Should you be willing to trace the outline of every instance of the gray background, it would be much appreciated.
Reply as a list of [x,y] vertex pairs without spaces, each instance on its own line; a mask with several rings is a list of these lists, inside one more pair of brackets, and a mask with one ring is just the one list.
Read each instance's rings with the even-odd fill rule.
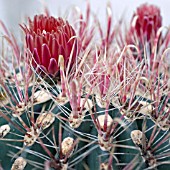
[[[35,14],[40,13],[42,12],[44,8],[44,3],[48,6],[50,13],[55,16],[64,15],[64,12],[75,5],[79,7],[81,11],[85,11],[86,4],[86,0],[0,0],[0,19],[5,22],[5,23],[8,27],[10,29],[15,33],[13,34],[18,34],[18,23],[24,22],[23,21],[26,16],[32,16]],[[161,8],[161,13],[163,17],[163,25],[169,26],[170,22],[170,0],[151,0],[147,1],[143,0],[110,0],[111,4],[112,4],[113,14],[114,21],[116,22],[120,17],[123,13],[127,21],[130,21],[130,19],[137,6],[138,6],[143,3],[147,2],[151,4],[155,4]],[[104,23],[105,17],[107,0],[89,0],[91,5],[91,9],[99,16],[100,20]]]

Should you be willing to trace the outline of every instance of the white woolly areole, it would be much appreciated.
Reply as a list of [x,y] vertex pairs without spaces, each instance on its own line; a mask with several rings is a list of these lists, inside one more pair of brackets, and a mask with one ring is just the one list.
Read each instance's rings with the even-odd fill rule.
[[108,170],[109,166],[108,168],[108,163],[101,163],[100,166],[100,170]]
[[[74,118],[74,115],[72,111],[70,114],[69,119],[69,123],[70,127],[74,128],[78,128],[80,126],[84,119],[86,112],[92,108],[93,106],[92,101],[89,99],[87,99],[84,105],[84,107],[81,113],[79,112],[81,111],[77,111],[78,117],[79,118]],[[85,98],[81,98],[80,103],[80,108],[81,108],[85,100]]]
[[10,126],[7,124],[0,126],[0,138],[2,138],[6,136],[10,131]]
[[[71,149],[74,143],[74,139],[70,137],[68,137],[64,139],[61,144],[61,150],[63,155],[66,156],[67,153],[70,152]],[[69,155],[69,157],[72,153],[73,151],[73,149]]]
[[34,144],[38,137],[40,133],[39,129],[37,128],[35,131],[33,127],[31,127],[29,132],[26,132],[25,136],[24,137],[24,145],[27,146],[32,146]]
[[[106,116],[104,115],[99,115],[98,118],[99,124],[102,130],[104,129],[104,123]],[[109,114],[107,116],[107,128],[109,128],[112,124],[113,120]]]
[[147,115],[153,111],[153,106],[149,103],[145,101],[139,101],[140,104],[144,106],[140,109],[140,111],[139,112],[145,115]]
[[15,108],[17,113],[12,115],[14,116],[15,117],[21,116],[24,111],[25,111],[28,106],[23,102],[19,102],[17,106]]
[[50,113],[45,112],[47,113],[41,113],[38,117],[36,121],[36,125],[39,127],[41,127],[41,129],[45,129],[49,127],[51,125],[52,125],[55,120],[55,117],[52,113],[48,112]]
[[113,138],[110,136],[108,140],[106,142],[103,137],[98,134],[98,139],[99,145],[101,150],[106,151],[110,151],[112,147],[112,142]]
[[[112,147],[112,139],[114,139],[110,136],[108,140],[105,140],[104,137],[106,132],[103,132],[103,135],[101,137],[98,133],[98,140],[101,150],[105,151],[109,151]],[[104,115],[100,115],[98,116],[98,120],[101,130],[103,131],[104,129],[104,123],[106,116]],[[111,127],[110,126],[112,125],[113,120],[110,115],[107,115],[107,129]]]
[[25,167],[27,163],[25,159],[22,157],[18,157],[14,162],[12,166],[11,170],[24,170]]
[[74,128],[78,128],[81,124],[84,118],[85,114],[86,111],[82,111],[82,115],[79,115],[78,113],[78,118],[74,118],[73,112],[70,113],[69,118],[69,123],[70,127]]
[[61,93],[56,97],[55,102],[59,105],[65,105],[69,100],[67,96],[62,96],[62,93]]
[[34,99],[36,103],[43,103],[51,99],[50,95],[46,92],[43,90],[38,90],[38,91],[34,93]]
[[131,133],[131,138],[134,143],[134,144],[138,145],[142,145],[142,139],[144,134],[142,134],[144,133],[139,130],[133,130]]

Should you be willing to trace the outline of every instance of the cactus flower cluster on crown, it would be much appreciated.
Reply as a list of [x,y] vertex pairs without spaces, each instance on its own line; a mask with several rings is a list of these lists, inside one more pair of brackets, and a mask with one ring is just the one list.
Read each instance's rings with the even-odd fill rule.
[[156,6],[154,5],[144,4],[140,6],[139,6],[133,16],[132,21],[132,26],[136,33],[139,38],[144,38],[143,35],[148,41],[152,36],[153,35],[155,36],[158,30],[162,25],[162,19],[160,11],[160,9]]
[[71,53],[72,54],[71,59],[71,64],[75,63],[76,57],[77,43],[76,38],[76,34],[74,30],[70,24],[68,22],[61,18],[57,18],[57,19],[51,16],[40,15],[36,15],[33,20],[29,19],[29,26],[22,26],[26,35],[26,44],[29,50],[33,57],[32,61],[34,67],[37,68],[37,66],[48,74],[54,76],[56,76],[59,71],[59,66],[58,64],[59,56],[62,55],[64,59],[64,64],[66,68],[70,58]]

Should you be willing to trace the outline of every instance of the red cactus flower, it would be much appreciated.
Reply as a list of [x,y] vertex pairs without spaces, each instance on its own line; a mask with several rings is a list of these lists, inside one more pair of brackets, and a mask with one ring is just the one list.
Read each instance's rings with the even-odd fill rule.
[[134,14],[132,20],[132,25],[137,34],[138,37],[141,38],[143,37],[141,36],[145,36],[147,39],[148,41],[151,37],[151,35],[153,35],[155,36],[158,29],[161,27],[162,23],[162,18],[160,13],[160,9],[156,6],[152,5],[144,4],[139,7],[138,7],[136,12]]
[[33,66],[37,68],[37,65],[47,73],[53,76],[55,76],[59,71],[58,60],[60,54],[64,57],[64,61],[65,69],[68,64],[71,52],[73,51],[71,60],[71,64],[73,64],[76,58],[77,43],[75,37],[76,35],[74,30],[70,24],[66,21],[65,21],[61,18],[57,18],[57,19],[51,16],[37,15],[35,15],[33,22],[30,18],[29,21],[29,27],[22,27],[26,35],[26,43],[28,48],[32,54],[34,59],[33,62]]

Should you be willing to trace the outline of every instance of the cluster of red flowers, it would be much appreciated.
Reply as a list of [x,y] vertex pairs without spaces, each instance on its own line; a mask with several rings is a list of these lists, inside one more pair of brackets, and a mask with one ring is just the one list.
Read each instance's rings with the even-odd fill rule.
[[160,13],[160,9],[156,6],[152,5],[144,4],[137,8],[137,9],[133,16],[132,21],[132,25],[133,29],[136,33],[139,38],[146,38],[149,42],[149,39],[153,36],[155,36],[158,30],[162,25],[162,18]]
[[24,30],[26,35],[26,42],[27,46],[31,53],[33,57],[33,63],[34,67],[39,66],[42,70],[51,75],[54,76],[58,73],[59,69],[58,63],[59,55],[63,55],[65,67],[67,66],[70,57],[71,51],[72,53],[72,59],[71,63],[74,63],[76,58],[76,45],[75,32],[71,25],[66,21],[65,21],[61,18],[57,18],[57,19],[51,16],[40,15],[36,15],[33,21],[29,20],[29,27],[23,27]]
[[[33,64],[35,68],[37,65],[47,73],[54,76],[58,73],[59,69],[58,62],[59,55],[62,55],[64,57],[65,67],[67,66],[70,56],[72,50],[71,64],[75,63],[76,57],[76,34],[74,30],[70,24],[66,21],[60,18],[56,18],[42,15],[36,15],[33,21],[29,20],[29,27],[25,27],[23,28],[25,32],[26,36],[26,42],[27,46],[31,53],[33,57]],[[151,37],[155,36],[158,30],[162,24],[162,19],[159,8],[152,5],[144,4],[137,8],[137,9],[133,16],[130,30],[137,35],[140,40],[145,38],[148,42]]]

